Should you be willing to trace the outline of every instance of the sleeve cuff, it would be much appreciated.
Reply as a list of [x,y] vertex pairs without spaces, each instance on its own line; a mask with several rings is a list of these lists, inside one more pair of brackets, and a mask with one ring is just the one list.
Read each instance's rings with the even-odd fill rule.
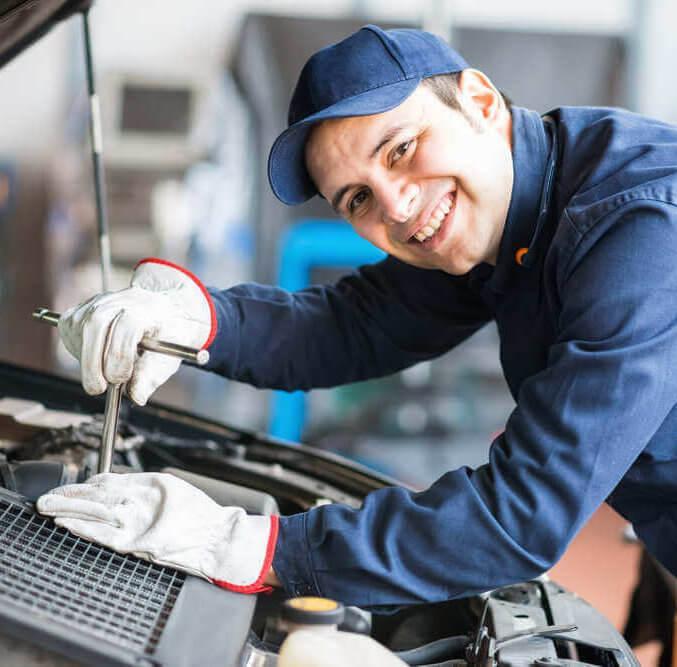
[[322,595],[314,577],[310,555],[310,548],[306,536],[306,530],[307,512],[284,517],[280,517],[277,544],[273,561],[273,570],[287,592],[293,596]]
[[210,344],[209,349],[210,359],[203,369],[216,371],[229,377],[233,377],[238,364],[238,319],[235,307],[229,300],[224,292],[215,288],[207,287],[206,289],[214,308],[217,334]]

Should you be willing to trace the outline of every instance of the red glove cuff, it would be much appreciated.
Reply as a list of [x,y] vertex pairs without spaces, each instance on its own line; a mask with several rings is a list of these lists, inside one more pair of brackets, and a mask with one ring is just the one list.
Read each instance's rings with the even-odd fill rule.
[[272,564],[276,545],[279,525],[279,518],[276,514],[270,516],[271,523],[269,535],[264,559],[261,571],[255,582],[247,585],[237,585],[221,580],[212,580],[212,583],[220,587],[234,592],[251,594],[260,593],[270,593],[274,588],[263,583],[263,582]]
[[210,332],[206,341],[203,345],[201,349],[205,349],[209,347],[216,336],[217,330],[217,320],[215,307],[212,299],[204,284],[191,272],[181,266],[166,260],[158,258],[149,257],[139,261],[135,267],[135,271],[141,265],[147,263],[154,263],[163,265],[178,270],[194,282],[198,287],[207,301],[209,307],[211,322]]

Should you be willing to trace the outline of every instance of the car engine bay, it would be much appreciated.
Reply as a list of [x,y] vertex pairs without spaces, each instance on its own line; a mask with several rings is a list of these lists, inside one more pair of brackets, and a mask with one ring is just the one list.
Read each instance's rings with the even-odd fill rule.
[[[287,596],[282,590],[255,597],[227,592],[199,579],[128,556],[123,556],[75,537],[36,514],[31,502],[54,486],[82,481],[95,473],[102,426],[102,400],[84,395],[78,383],[0,363],[0,650],[11,665],[131,664],[136,665],[275,665],[281,640],[280,609]],[[386,615],[349,606],[341,630],[369,635],[409,665],[637,665],[637,661],[617,631],[589,604],[544,577],[468,598],[391,610]],[[344,503],[357,509],[368,492],[396,482],[331,453],[269,439],[262,435],[244,432],[176,410],[155,405],[141,408],[125,403],[121,415],[113,465],[114,472],[166,471],[187,480],[222,505],[238,505],[255,514],[291,514],[329,503]]]

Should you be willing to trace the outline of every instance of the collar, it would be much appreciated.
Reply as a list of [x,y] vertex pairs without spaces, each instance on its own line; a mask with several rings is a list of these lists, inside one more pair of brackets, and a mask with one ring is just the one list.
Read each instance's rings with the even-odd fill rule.
[[556,161],[556,137],[552,120],[528,109],[512,107],[512,120],[513,185],[510,204],[495,266],[489,280],[489,285],[494,292],[504,292],[511,277],[518,271],[528,270],[538,258],[539,250],[538,238],[544,228],[548,211]]

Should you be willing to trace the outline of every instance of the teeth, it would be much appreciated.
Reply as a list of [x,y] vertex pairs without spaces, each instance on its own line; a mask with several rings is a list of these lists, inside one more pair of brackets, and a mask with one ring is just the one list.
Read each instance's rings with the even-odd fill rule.
[[442,221],[446,215],[450,212],[454,195],[452,194],[444,197],[440,202],[435,210],[431,215],[426,226],[425,226],[414,235],[414,237],[417,241],[422,242],[432,237],[441,226]]

